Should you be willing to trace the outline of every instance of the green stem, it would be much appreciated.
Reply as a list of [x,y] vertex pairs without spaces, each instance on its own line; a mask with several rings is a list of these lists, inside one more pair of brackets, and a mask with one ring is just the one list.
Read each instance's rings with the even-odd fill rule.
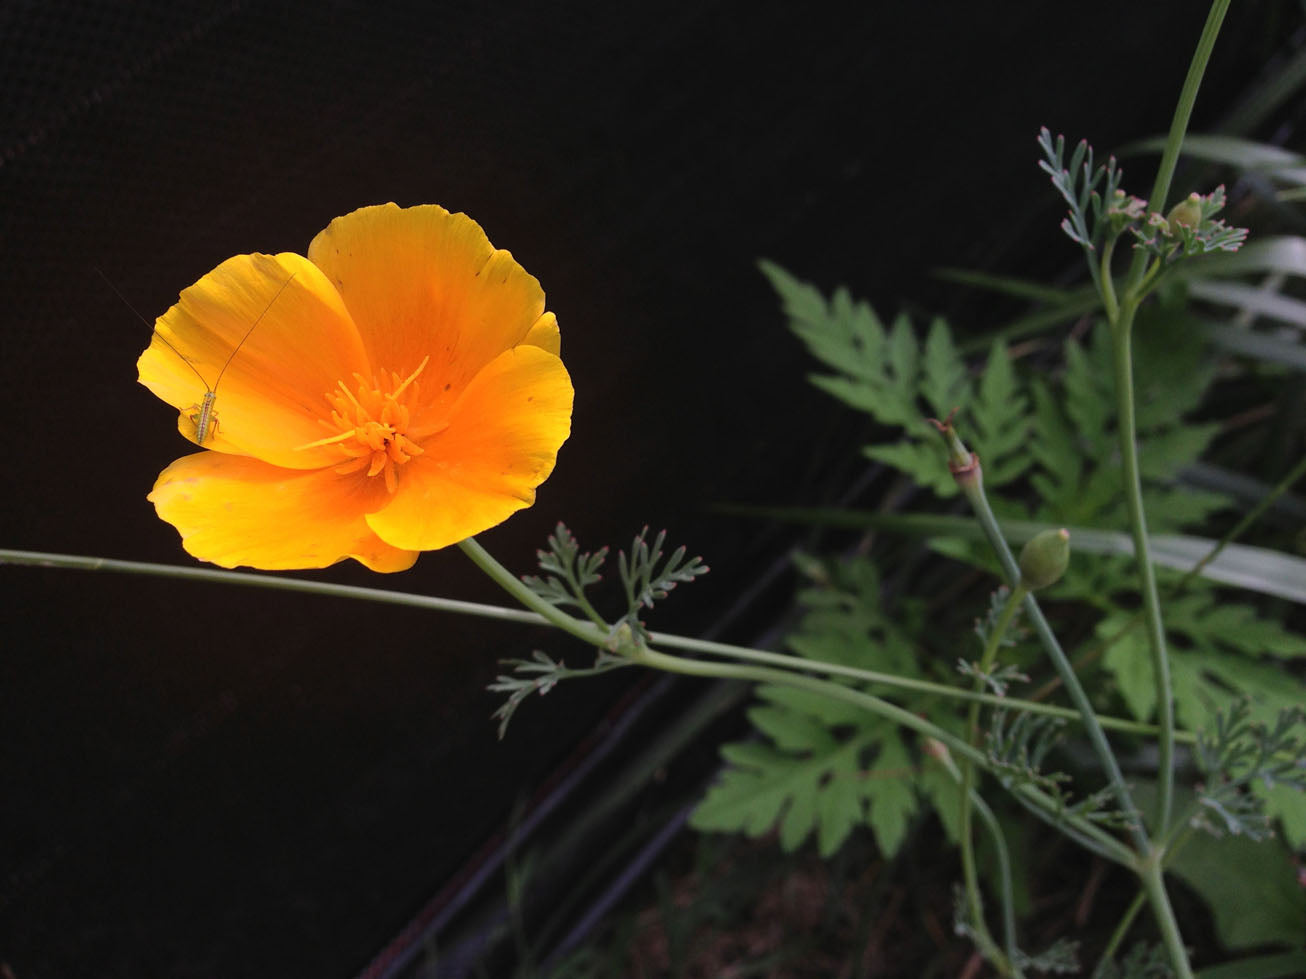
[[[539,612],[374,588],[350,586],[273,575],[118,560],[85,556],[0,549],[0,565],[6,564],[163,577],[367,601],[532,625],[551,625],[552,620]],[[1076,722],[1080,716],[1074,709],[1027,700],[982,694],[942,684],[667,633],[653,632],[650,640],[656,645],[833,676],[840,676],[903,690],[1064,718]],[[1102,723],[1110,729],[1146,736],[1156,734],[1156,726],[1124,718],[1102,717]],[[1194,744],[1197,736],[1191,732],[1179,732],[1180,739]]]
[[1158,850],[1139,870],[1147,897],[1152,908],[1177,979],[1193,979],[1193,975],[1180,930],[1166,891],[1160,859],[1161,854]]
[[[1146,526],[1137,453],[1131,345],[1132,330],[1142,291],[1147,263],[1147,253],[1139,249],[1132,262],[1118,316],[1110,318],[1123,481],[1143,599],[1161,732],[1159,738],[1159,789],[1155,826],[1162,832],[1169,825],[1173,805],[1174,777],[1173,702],[1164,630]],[[1230,0],[1213,0],[1176,106],[1150,198],[1150,209],[1162,214],[1199,89]]]
[[[964,886],[970,918],[977,933],[988,936],[974,855],[972,822],[973,806],[972,798],[979,798],[975,785],[976,779],[975,765],[964,758],[960,765],[962,790],[959,802],[960,812],[959,838],[963,871]],[[974,679],[973,687],[975,692],[981,692],[993,667],[997,652],[1027,591],[1021,583],[1009,593],[996,622],[988,635]],[[980,703],[972,701],[969,708],[966,728],[970,745],[977,748],[980,740],[979,723]]]
[[1111,965],[1120,945],[1127,934],[1147,898],[1147,891],[1141,888],[1136,894],[1112,934],[1102,953],[1091,979],[1100,979]]
[[[834,682],[775,668],[693,660],[666,654],[637,642],[622,650],[631,662],[669,672],[695,676],[779,684],[814,692],[829,698],[853,704],[902,727],[944,744],[960,756],[988,769],[989,760],[965,741],[913,713],[880,698]],[[1134,853],[1109,834],[1083,817],[1065,813],[1062,805],[1032,785],[1021,785],[1012,791],[1019,800],[1042,818],[1068,832],[1084,846],[1113,861],[1132,868],[1137,864]],[[477,565],[510,594],[565,631],[586,642],[608,649],[611,637],[590,624],[575,619],[544,601],[501,565],[472,538],[459,545]]]
[[[1163,215],[1174,172],[1202,80],[1227,10],[1231,0],[1213,0],[1178,99],[1149,200],[1149,209]],[[1131,291],[1139,283],[1148,255],[1140,249],[1135,252],[1129,275],[1127,288]]]
[[[1164,599],[1170,601],[1182,595],[1190,583],[1233,542],[1242,536],[1275,502],[1306,474],[1306,455],[1232,527],[1222,537],[1207,553],[1184,573],[1181,578],[1165,590]],[[1099,657],[1136,628],[1144,620],[1144,611],[1140,609],[1133,613],[1127,621],[1112,634],[1089,645],[1075,656],[1074,665],[1079,667]],[[1037,702],[1049,696],[1060,684],[1059,678],[1053,678],[1032,693],[1030,699]],[[1195,738],[1191,732],[1175,731],[1176,742],[1195,743]],[[1110,729],[1117,728],[1113,718],[1101,717],[1102,725]]]
[[[1060,717],[1070,721],[1079,721],[1083,718],[1078,710],[1034,701],[962,689],[943,684],[734,645],[652,631],[649,641],[657,646],[682,650],[833,676],[840,676],[909,691],[961,700],[1018,711]],[[1118,717],[1104,716],[1098,719],[1104,727],[1122,732],[1148,736],[1157,734],[1156,726]],[[1187,743],[1196,743],[1196,733],[1180,731],[1179,736]]]
[[989,832],[994,845],[999,871],[999,895],[1002,912],[1004,942],[1007,960],[1014,976],[1019,978],[1022,974],[1016,959],[1018,948],[1015,927],[1015,904],[1009,852],[998,819],[986,802],[977,793],[972,796],[972,802]]
[[[855,705],[892,723],[944,744],[958,757],[967,759],[987,770],[990,764],[986,756],[969,745],[966,741],[911,712],[860,690],[830,681],[782,670],[758,666],[740,665],[682,658],[637,645],[627,653],[632,662],[668,672],[694,676],[732,679],[789,686]],[[1133,869],[1137,864],[1134,853],[1118,840],[1082,816],[1069,814],[1053,799],[1033,786],[1023,785],[1012,790],[1018,799],[1047,822],[1067,830],[1082,844],[1108,859]]]
[[[1093,749],[1105,772],[1120,809],[1125,813],[1137,813],[1117,760],[1105,736],[1101,723],[1060,644],[1032,594],[1027,594],[1022,602],[1027,615],[1080,716]],[[1010,587],[1016,588],[1022,577],[1015,557],[1008,546],[983,490],[981,471],[976,467],[974,478],[958,481],[970,502],[985,534],[998,557]],[[1130,830],[1139,854],[1146,854],[1150,848],[1150,841],[1139,819],[1130,819]]]
[[1136,304],[1127,298],[1119,321],[1113,324],[1114,365],[1123,488],[1127,506],[1140,583],[1157,706],[1159,759],[1158,764],[1159,793],[1153,827],[1160,833],[1169,825],[1173,802],[1174,780],[1174,710],[1168,658],[1160,603],[1152,560],[1142,496],[1141,479],[1135,433],[1136,425],[1132,369],[1131,334]]
[[608,645],[610,638],[608,631],[593,623],[579,620],[569,615],[536,594],[523,582],[500,564],[472,537],[459,543],[460,549],[486,574],[525,607],[535,612],[557,628],[588,644],[604,647]]
[[[1112,234],[1106,240],[1103,246],[1098,273],[1095,277],[1098,285],[1104,308],[1109,318],[1114,318],[1118,313],[1118,304],[1112,272],[1112,260],[1114,251],[1118,238],[1118,234]],[[1094,266],[1090,259],[1089,266],[1091,270]]]

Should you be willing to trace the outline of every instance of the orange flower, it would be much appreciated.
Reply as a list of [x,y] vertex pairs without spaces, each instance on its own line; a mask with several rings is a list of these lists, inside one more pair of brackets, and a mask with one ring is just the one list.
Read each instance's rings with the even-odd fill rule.
[[410,568],[420,551],[445,547],[493,526],[534,502],[536,488],[550,473],[569,430],[574,389],[559,356],[559,330],[539,284],[504,250],[495,250],[474,220],[433,205],[405,208],[389,204],[364,208],[335,220],[311,242],[307,258],[292,253],[235,256],[182,292],[178,303],[158,319],[154,339],[138,361],[140,383],[182,412],[178,428],[195,442],[195,415],[209,381],[217,387],[213,409],[220,422],[205,433],[202,452],[180,458],[161,473],[149,497],[161,518],[177,527],[188,553],[219,565],[279,569],[324,567],[348,557],[380,572]]

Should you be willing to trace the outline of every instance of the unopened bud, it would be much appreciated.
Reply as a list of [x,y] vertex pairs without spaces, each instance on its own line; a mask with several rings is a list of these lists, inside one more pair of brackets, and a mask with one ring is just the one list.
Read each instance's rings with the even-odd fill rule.
[[934,737],[926,736],[923,740],[921,745],[923,753],[941,762],[947,763],[950,759],[950,754],[949,750],[945,744]]
[[1020,554],[1019,565],[1021,572],[1021,585],[1031,592],[1046,587],[1060,580],[1067,568],[1070,554],[1068,530],[1061,528],[1043,531],[1026,543]]
[[1191,228],[1195,228],[1200,224],[1202,216],[1202,197],[1194,192],[1184,200],[1175,205],[1169,213],[1167,220],[1171,226],[1181,225]]

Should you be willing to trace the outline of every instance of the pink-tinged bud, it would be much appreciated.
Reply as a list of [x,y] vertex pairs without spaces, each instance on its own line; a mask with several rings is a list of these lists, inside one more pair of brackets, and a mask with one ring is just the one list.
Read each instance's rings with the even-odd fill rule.
[[921,746],[922,750],[925,755],[941,762],[947,762],[950,758],[950,751],[944,743],[933,737],[926,736],[922,741]]
[[1070,555],[1069,532],[1064,528],[1043,531],[1028,541],[1022,550],[1019,559],[1021,574],[1021,584],[1030,592],[1049,586],[1059,580],[1067,569]]
[[1202,197],[1194,192],[1189,195],[1186,199],[1178,203],[1169,213],[1167,220],[1171,226],[1180,225],[1196,229],[1202,220]]

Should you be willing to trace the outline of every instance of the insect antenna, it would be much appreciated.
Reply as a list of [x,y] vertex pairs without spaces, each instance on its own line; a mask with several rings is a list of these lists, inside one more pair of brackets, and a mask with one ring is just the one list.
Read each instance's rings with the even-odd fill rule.
[[206,391],[211,390],[206,380],[191,361],[187,358],[140,313],[100,268],[96,265],[95,270],[110,288],[127,307],[145,325],[151,329],[152,333],[177,355],[180,360],[187,365],[203,384]]
[[298,274],[293,272],[288,279],[283,283],[248,329],[240,341],[232,350],[222,367],[212,389],[215,391],[225,371],[243,345],[282,293]]

